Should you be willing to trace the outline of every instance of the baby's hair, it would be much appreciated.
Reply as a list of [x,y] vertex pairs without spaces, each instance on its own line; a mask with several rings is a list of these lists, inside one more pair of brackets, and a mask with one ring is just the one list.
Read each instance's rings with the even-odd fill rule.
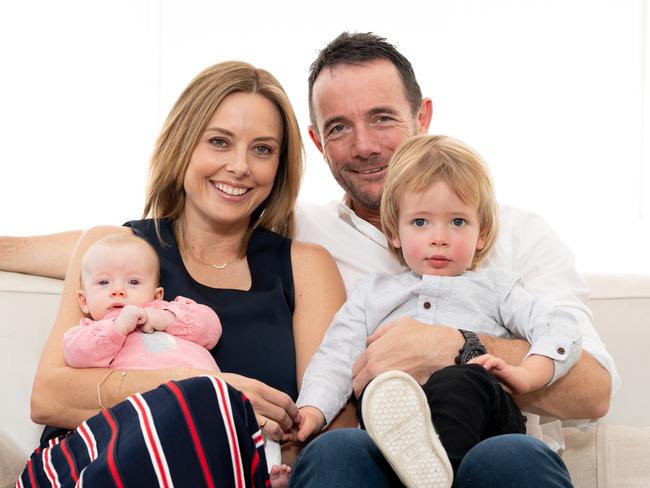
[[403,143],[393,155],[390,161],[380,207],[382,229],[388,240],[389,249],[402,265],[407,266],[401,249],[394,247],[391,241],[398,236],[399,208],[402,197],[408,193],[425,191],[431,185],[439,181],[445,182],[462,202],[478,208],[480,235],[485,241],[484,247],[475,253],[470,269],[473,269],[484,260],[494,245],[498,232],[498,207],[489,170],[481,157],[472,149],[461,141],[445,136],[416,136]]
[[82,259],[81,265],[80,282],[81,288],[83,288],[84,282],[83,278],[87,270],[87,265],[86,258],[90,255],[92,251],[101,247],[115,247],[127,245],[137,245],[148,251],[154,259],[155,264],[156,284],[159,284],[160,280],[160,267],[158,255],[153,247],[144,239],[131,233],[118,233],[105,236],[93,243],[86,251]]

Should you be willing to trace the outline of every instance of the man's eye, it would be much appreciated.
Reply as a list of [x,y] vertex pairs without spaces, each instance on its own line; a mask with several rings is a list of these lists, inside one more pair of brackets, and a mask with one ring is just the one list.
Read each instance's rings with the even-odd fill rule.
[[452,221],[452,225],[455,227],[462,227],[466,224],[466,220],[462,218],[454,218]]
[[426,225],[427,224],[427,220],[423,218],[417,218],[412,221],[412,224],[417,227],[422,227]]
[[337,124],[333,126],[332,126],[329,131],[330,134],[336,134],[340,133],[344,131],[346,127],[342,124]]

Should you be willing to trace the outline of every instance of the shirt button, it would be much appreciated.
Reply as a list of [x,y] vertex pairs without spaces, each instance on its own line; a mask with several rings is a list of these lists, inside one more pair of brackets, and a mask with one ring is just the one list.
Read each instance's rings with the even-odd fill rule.
[[424,309],[430,309],[431,305],[432,304],[428,301],[424,302],[423,305]]
[[565,354],[565,349],[561,347],[560,346],[557,350],[558,353],[562,355]]

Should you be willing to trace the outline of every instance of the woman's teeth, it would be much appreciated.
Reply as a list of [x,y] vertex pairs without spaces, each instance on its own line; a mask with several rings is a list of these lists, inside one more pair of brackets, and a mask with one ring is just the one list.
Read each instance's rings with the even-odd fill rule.
[[227,185],[220,183],[216,183],[215,186],[217,189],[229,195],[238,196],[243,194],[247,192],[249,190],[246,188],[238,188]]

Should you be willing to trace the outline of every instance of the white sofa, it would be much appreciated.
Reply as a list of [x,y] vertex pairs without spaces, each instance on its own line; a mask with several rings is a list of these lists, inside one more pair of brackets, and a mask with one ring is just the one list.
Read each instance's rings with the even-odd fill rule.
[[[590,301],[596,327],[617,362],[623,385],[613,400],[609,414],[601,420],[597,429],[584,432],[568,427],[564,429],[568,445],[562,456],[570,469],[575,486],[579,488],[608,487],[650,487],[650,393],[649,368],[645,361],[650,355],[650,275],[592,275],[587,277],[592,289]],[[12,273],[0,272],[0,386],[4,400],[0,407],[0,488],[12,486],[25,460],[38,441],[41,428],[32,423],[29,416],[31,387],[40,352],[55,316],[62,287],[62,281],[39,277]]]

